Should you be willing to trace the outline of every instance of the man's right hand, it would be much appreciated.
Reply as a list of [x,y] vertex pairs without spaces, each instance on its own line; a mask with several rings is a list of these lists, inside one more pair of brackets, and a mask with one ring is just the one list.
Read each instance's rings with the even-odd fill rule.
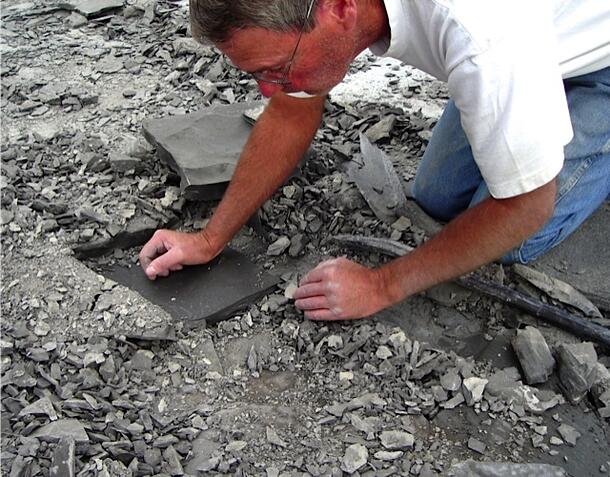
[[153,280],[159,276],[166,277],[171,272],[181,270],[184,265],[193,265],[207,263],[217,256],[221,251],[213,248],[210,240],[205,231],[190,233],[178,232],[170,230],[157,230],[152,237],[144,246],[139,255],[140,264],[149,279]]

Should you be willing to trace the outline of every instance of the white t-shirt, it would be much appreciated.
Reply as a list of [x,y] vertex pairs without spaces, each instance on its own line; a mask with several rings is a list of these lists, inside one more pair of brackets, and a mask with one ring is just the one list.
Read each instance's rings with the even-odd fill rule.
[[391,30],[390,38],[369,47],[374,54],[396,58],[447,82],[450,94],[461,114],[461,121],[472,148],[474,157],[492,196],[496,198],[506,198],[531,191],[547,183],[559,173],[563,164],[563,146],[571,140],[572,131],[562,78],[580,75],[610,66],[610,0],[384,0]]

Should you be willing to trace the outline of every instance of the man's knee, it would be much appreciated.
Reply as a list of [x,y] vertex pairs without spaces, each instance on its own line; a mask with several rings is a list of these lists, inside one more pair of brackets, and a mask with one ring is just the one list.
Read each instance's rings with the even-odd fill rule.
[[451,219],[447,207],[448,203],[441,187],[439,187],[440,177],[418,171],[412,188],[413,196],[420,207],[429,215],[438,220],[447,221]]

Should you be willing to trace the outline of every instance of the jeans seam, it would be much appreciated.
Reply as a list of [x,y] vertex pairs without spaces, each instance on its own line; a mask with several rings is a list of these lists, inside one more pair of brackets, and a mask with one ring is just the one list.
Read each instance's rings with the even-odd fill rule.
[[[557,196],[557,200],[555,201],[555,205],[559,204],[564,197],[571,191],[582,177],[593,161],[597,157],[603,155],[600,153],[596,153],[585,157],[587,158],[577,167],[575,172],[571,175],[562,188],[558,191]],[[578,158],[574,158],[571,160],[578,160]]]
[[[586,156],[585,158],[566,182],[558,193],[557,200],[554,202],[556,207],[563,199],[576,185],[590,166],[595,158],[604,155],[600,152]],[[524,248],[528,239],[526,239],[514,250],[520,263],[525,264],[529,261],[524,259]],[[573,158],[570,160],[578,160],[578,158]]]

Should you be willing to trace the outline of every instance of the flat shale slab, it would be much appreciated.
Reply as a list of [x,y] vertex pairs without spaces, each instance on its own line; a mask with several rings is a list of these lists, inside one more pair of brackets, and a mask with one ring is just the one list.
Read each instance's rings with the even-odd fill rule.
[[124,0],[75,0],[65,4],[68,8],[76,11],[89,18],[114,9],[120,8],[124,6]]
[[537,269],[566,282],[570,284],[585,294],[599,307],[607,311],[610,310],[610,243],[610,203],[607,202],[591,217],[573,234],[558,246],[532,264],[533,268]]
[[144,135],[149,142],[156,147],[158,156],[180,175],[182,192],[186,198],[192,199],[213,200],[221,198],[227,184],[231,178],[238,160],[252,128],[243,116],[244,112],[260,106],[263,102],[247,102],[228,105],[213,106],[194,113],[158,119],[151,119],[144,122]]
[[209,323],[217,322],[229,317],[243,307],[257,300],[275,287],[279,280],[275,277],[258,269],[246,256],[232,249],[226,249],[223,253],[209,264],[185,267],[182,271],[172,273],[167,277],[150,281],[139,266],[125,267],[117,264],[101,272],[107,277],[137,292],[151,302],[163,309],[173,317],[194,326],[203,320]]

